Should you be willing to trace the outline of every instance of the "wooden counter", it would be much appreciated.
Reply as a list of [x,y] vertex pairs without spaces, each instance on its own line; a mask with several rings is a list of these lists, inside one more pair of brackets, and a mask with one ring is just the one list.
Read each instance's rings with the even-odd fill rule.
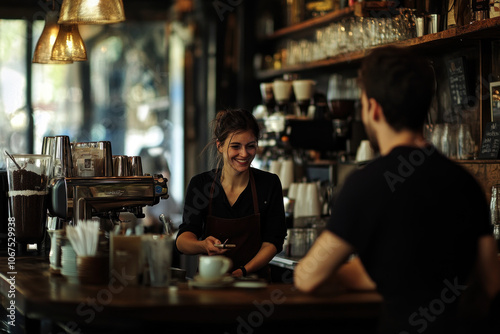
[[[4,310],[13,300],[18,311],[17,316],[33,320],[40,320],[44,323],[75,329],[81,333],[144,332],[158,332],[160,328],[164,331],[189,333],[195,330],[217,333],[251,333],[272,332],[278,329],[290,332],[297,332],[310,329],[320,323],[327,324],[330,330],[336,328],[337,333],[357,328],[366,332],[373,331],[382,298],[376,292],[354,293],[326,296],[313,296],[299,292],[290,284],[271,284],[261,289],[245,289],[230,287],[209,290],[192,288],[186,283],[179,283],[176,287],[164,288],[154,288],[143,286],[131,286],[124,278],[113,275],[108,285],[96,286],[71,283],[61,276],[53,276],[48,271],[48,260],[42,257],[17,257],[15,263],[15,275],[10,275],[7,266],[7,258],[0,258],[1,277],[0,288]],[[9,297],[9,276],[14,276],[16,294],[15,298]],[[30,329],[29,333],[37,332]]]

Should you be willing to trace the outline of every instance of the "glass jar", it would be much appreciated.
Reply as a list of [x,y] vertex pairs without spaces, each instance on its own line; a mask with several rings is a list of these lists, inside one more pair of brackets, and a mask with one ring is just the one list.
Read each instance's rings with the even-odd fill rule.
[[307,251],[307,236],[306,229],[300,228],[292,228],[294,229],[290,229],[291,235],[291,256],[294,257],[300,257],[304,256]]
[[490,205],[490,222],[495,226],[500,226],[500,184],[497,184],[492,186]]

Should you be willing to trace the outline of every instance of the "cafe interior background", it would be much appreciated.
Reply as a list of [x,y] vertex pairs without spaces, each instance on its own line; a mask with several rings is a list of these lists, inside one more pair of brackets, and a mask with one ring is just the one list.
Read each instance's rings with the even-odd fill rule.
[[[170,191],[169,206],[175,218],[183,199],[185,185],[191,176],[207,168],[208,158],[199,155],[208,139],[208,120],[214,117],[217,108],[215,98],[220,79],[223,48],[218,45],[224,38],[227,20],[220,21],[210,2],[196,1],[124,0],[126,22],[102,25],[79,25],[79,31],[85,45],[88,60],[64,64],[40,64],[32,62],[35,47],[43,28],[47,11],[59,9],[62,1],[14,0],[0,3],[0,147],[12,153],[41,153],[43,136],[68,135],[72,142],[111,141],[114,155],[142,156],[143,170],[148,173],[168,173]],[[223,105],[240,105],[235,101],[226,101]],[[5,166],[5,160],[1,159],[0,168]]]
[[[470,10],[459,15],[449,14],[448,1],[411,0],[394,3],[385,1],[338,1],[276,0],[270,1],[218,0],[123,0],[126,21],[113,24],[78,25],[87,53],[87,60],[64,64],[33,64],[34,49],[43,29],[46,13],[60,7],[62,0],[2,0],[0,4],[0,150],[15,153],[40,153],[44,136],[66,135],[74,142],[111,141],[114,155],[142,156],[144,173],[162,173],[169,178],[169,199],[150,209],[145,219],[157,219],[159,213],[166,213],[177,227],[180,223],[185,187],[192,176],[211,167],[211,158],[202,152],[210,137],[210,123],[218,110],[229,107],[251,109],[266,128],[254,166],[271,170],[284,160],[293,160],[292,180],[282,180],[287,195],[292,182],[318,182],[321,207],[315,216],[328,217],[332,198],[347,173],[373,157],[366,144],[359,111],[359,91],[355,81],[360,62],[372,47],[390,43],[409,47],[431,58],[436,75],[437,96],[430,110],[426,132],[427,138],[446,154],[464,165],[479,179],[488,195],[499,178],[496,157],[481,158],[481,142],[486,125],[494,119],[492,111],[499,95],[490,90],[490,84],[500,82],[497,13],[496,7],[488,8],[490,20]],[[295,88],[283,99],[278,99],[277,80],[289,82],[311,79],[313,90],[306,102],[297,100]],[[274,87],[274,96],[266,95],[265,87]],[[296,220],[289,223],[289,227],[298,227]],[[436,24],[422,26],[423,20]],[[458,137],[464,142],[455,146]],[[288,114],[286,119],[274,116]]]

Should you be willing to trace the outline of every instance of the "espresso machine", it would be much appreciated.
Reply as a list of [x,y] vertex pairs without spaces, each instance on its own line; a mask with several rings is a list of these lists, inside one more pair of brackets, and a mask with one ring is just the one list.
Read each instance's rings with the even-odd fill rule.
[[71,159],[59,159],[67,162],[62,164],[71,164],[72,168],[67,168],[70,172],[54,176],[49,183],[49,200],[48,208],[49,216],[58,218],[75,225],[80,221],[91,220],[96,217],[100,219],[102,230],[109,232],[119,223],[119,216],[121,212],[131,212],[138,218],[144,218],[143,207],[157,205],[161,199],[169,198],[168,192],[167,179],[160,174],[155,175],[143,174],[140,157],[113,156],[111,152],[111,144],[107,142],[93,142],[91,143],[71,143],[71,147],[65,149],[71,155]]
[[111,230],[114,222],[118,220],[119,212],[132,212],[139,218],[143,218],[142,207],[148,205],[152,206],[159,203],[160,199],[168,199],[167,179],[160,174],[152,176],[148,175],[142,176],[100,177],[69,177],[52,179],[49,188],[49,214],[68,220],[73,220],[73,225],[81,221],[90,220],[95,216],[111,222],[104,225],[106,230]]

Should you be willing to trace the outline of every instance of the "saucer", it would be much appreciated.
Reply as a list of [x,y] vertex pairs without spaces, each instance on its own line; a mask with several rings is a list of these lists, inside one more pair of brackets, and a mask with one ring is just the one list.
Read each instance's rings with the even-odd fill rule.
[[268,284],[266,282],[262,281],[238,281],[233,284],[233,287],[239,288],[254,289],[258,289],[267,287]]
[[225,275],[221,277],[210,279],[205,278],[201,276],[198,274],[197,274],[192,278],[196,281],[201,283],[210,284],[217,284],[224,281],[234,280],[235,279],[231,276]]
[[199,275],[195,275],[193,279],[188,282],[189,286],[190,286],[202,289],[207,289],[220,288],[228,286],[234,281],[234,278],[230,276],[225,276],[220,279],[214,280],[207,280],[203,278],[202,279]]

